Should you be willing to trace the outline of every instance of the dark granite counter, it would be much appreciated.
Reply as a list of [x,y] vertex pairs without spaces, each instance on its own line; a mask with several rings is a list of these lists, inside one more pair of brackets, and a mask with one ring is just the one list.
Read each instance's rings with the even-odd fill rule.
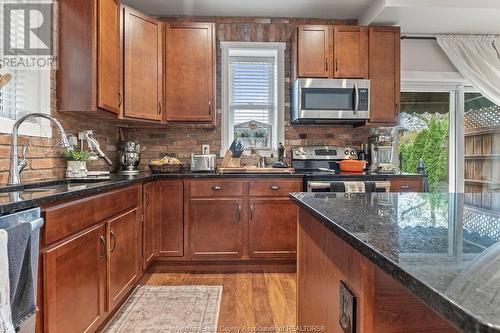
[[302,207],[332,231],[380,268],[399,282],[431,308],[464,332],[500,332],[500,210],[486,210],[464,205],[464,194],[426,193],[360,194],[348,195],[337,193],[294,193],[290,196]]
[[187,173],[158,174],[144,173],[132,176],[126,176],[114,174],[107,178],[93,178],[70,180],[66,179],[25,184],[21,186],[8,187],[0,187],[0,215],[6,214],[24,209],[45,205],[56,201],[74,199],[80,197],[99,193],[113,189],[147,181],[153,181],[157,179],[176,179],[191,178],[195,179],[214,178],[281,178],[286,177],[303,178],[302,174],[236,174],[196,173],[185,172]]

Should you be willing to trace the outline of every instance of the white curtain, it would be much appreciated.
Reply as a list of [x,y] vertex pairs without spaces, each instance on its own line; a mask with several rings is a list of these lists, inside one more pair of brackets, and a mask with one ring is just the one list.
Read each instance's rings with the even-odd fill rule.
[[437,35],[436,38],[438,43],[460,73],[474,85],[478,90],[482,94],[496,104],[500,106],[500,36],[488,35]]

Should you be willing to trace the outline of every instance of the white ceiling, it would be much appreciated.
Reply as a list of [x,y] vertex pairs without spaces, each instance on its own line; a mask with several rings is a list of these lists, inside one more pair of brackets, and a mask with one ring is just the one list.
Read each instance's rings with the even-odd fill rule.
[[124,3],[151,15],[158,16],[184,15],[195,16],[240,16],[285,17],[321,18],[338,19],[358,19],[360,24],[364,25],[375,24],[397,25],[402,27],[402,33],[426,34],[441,33],[485,33],[500,34],[500,0],[123,0]]
[[361,12],[371,4],[374,0],[123,0],[124,3],[141,10],[148,14],[158,16],[181,15],[208,16],[249,16],[272,17],[290,17],[323,18],[350,19],[356,18]]

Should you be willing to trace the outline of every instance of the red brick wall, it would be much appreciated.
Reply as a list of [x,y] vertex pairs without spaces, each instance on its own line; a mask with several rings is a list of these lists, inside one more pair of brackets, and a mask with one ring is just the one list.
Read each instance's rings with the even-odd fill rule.
[[[340,144],[357,145],[367,141],[370,130],[365,128],[353,128],[349,126],[290,126],[290,84],[292,72],[291,55],[291,38],[296,24],[320,24],[353,23],[328,20],[310,19],[266,18],[196,17],[170,17],[163,20],[195,21],[216,22],[217,42],[217,78],[216,82],[217,92],[217,106],[220,113],[221,97],[221,60],[220,41],[278,42],[286,42],[285,61],[285,144],[288,151],[294,146],[307,145]],[[171,153],[186,162],[192,152],[201,152],[201,144],[211,144],[211,151],[219,155],[221,143],[220,114],[218,114],[217,125],[216,129],[178,128],[154,129],[127,129],[123,131],[127,137],[139,140],[147,149],[143,154],[141,166],[144,170],[149,159],[161,157],[167,153]]]

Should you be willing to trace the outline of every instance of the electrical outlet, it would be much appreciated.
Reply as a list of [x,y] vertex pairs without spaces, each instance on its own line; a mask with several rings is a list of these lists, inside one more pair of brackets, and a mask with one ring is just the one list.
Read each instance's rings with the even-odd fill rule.
[[71,134],[67,136],[70,146],[75,147],[78,145],[78,141],[77,137]]
[[87,133],[91,135],[93,134],[93,131],[91,130],[85,130],[87,131],[79,132],[78,135],[78,140],[85,140],[85,136]]
[[209,154],[210,152],[210,145],[206,144],[203,144],[202,147],[202,154]]
[[340,281],[339,292],[339,323],[345,333],[355,333],[356,331],[355,322],[356,324],[356,298],[346,286],[343,281]]

